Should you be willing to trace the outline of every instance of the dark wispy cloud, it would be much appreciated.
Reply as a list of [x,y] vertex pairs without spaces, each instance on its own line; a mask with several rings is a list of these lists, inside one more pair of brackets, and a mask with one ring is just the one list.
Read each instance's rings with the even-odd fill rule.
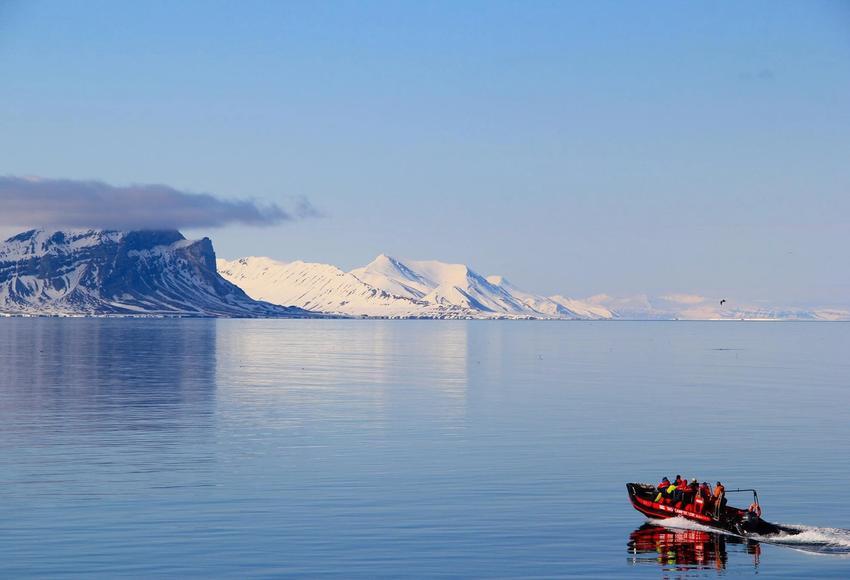
[[292,214],[301,219],[325,217],[325,214],[314,206],[312,204],[306,197],[298,197],[295,201],[295,206]]
[[264,226],[321,215],[306,198],[295,198],[293,210],[288,211],[275,204],[263,205],[251,200],[227,200],[210,194],[185,192],[163,185],[144,185],[114,186],[98,181],[86,181],[0,176],[0,225],[47,227],[84,227],[122,229],[172,229],[202,227],[217,227],[232,224]]

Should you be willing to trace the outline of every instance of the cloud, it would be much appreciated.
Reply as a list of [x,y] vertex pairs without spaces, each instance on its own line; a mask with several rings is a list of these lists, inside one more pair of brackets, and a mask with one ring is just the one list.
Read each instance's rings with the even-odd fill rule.
[[181,191],[165,185],[144,185],[114,186],[98,181],[84,181],[0,176],[0,226],[71,227],[84,227],[118,229],[171,229],[224,226],[230,224],[265,226],[321,215],[305,198],[297,198],[292,213],[274,204],[262,205],[250,200],[227,200],[208,194]]
[[303,197],[298,197],[295,202],[295,206],[293,214],[298,218],[302,219],[311,218],[320,218],[325,217],[325,214],[314,206],[312,204],[309,200]]

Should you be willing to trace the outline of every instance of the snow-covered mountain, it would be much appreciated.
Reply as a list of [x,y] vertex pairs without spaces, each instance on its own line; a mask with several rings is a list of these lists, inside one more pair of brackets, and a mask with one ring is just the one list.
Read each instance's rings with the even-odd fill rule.
[[462,264],[451,264],[435,261],[402,261],[382,254],[367,266],[353,270],[353,275],[375,287],[411,298],[419,299],[434,304],[459,306],[476,312],[520,316],[530,315],[529,309],[507,291],[499,286],[492,284],[484,277]]
[[544,296],[520,289],[502,276],[483,276],[465,265],[439,262],[402,260],[382,254],[368,265],[346,272],[334,266],[300,261],[285,263],[266,258],[251,257],[232,261],[218,260],[219,271],[225,278],[244,289],[249,296],[277,304],[292,305],[312,311],[359,316],[398,318],[506,318],[607,320],[612,319],[641,320],[729,320],[746,319],[769,320],[829,320],[850,319],[850,312],[838,310],[811,310],[787,308],[772,308],[727,302],[721,305],[718,299],[686,294],[673,294],[652,297],[648,296],[614,297],[602,294],[584,299],[570,298],[562,295]]
[[191,242],[175,231],[130,231],[88,230],[56,231],[30,230],[0,243],[0,315],[118,315],[264,317],[307,317],[321,313],[390,318],[477,318],[690,320],[739,319],[778,320],[849,320],[850,312],[843,310],[781,308],[750,305],[686,294],[651,296],[612,297],[602,294],[585,299],[538,295],[519,288],[501,276],[483,276],[465,265],[430,261],[404,261],[382,254],[366,266],[345,272],[332,265],[300,262],[283,263],[266,258],[245,258],[233,261],[217,260],[209,238]]
[[153,315],[251,317],[304,317],[312,314],[297,308],[288,308],[254,300],[217,273],[213,248],[209,239],[187,241],[178,231],[133,231],[81,230],[48,232],[41,230],[31,230],[12,237],[0,244],[0,314],[76,315]]
[[334,313],[357,316],[400,318],[468,318],[474,316],[474,312],[460,306],[435,304],[409,295],[402,296],[368,284],[351,273],[347,273],[332,265],[298,261],[287,263],[261,257],[250,257],[232,261],[217,260],[218,269],[221,275],[244,290],[253,298],[278,304],[293,305],[312,311]]
[[560,297],[560,301],[522,291],[498,276],[484,277],[463,264],[449,264],[436,261],[403,261],[382,254],[369,264],[346,273],[332,265],[299,262],[284,263],[265,258],[246,258],[232,261],[218,260],[219,272],[254,298],[280,304],[289,304],[310,310],[360,316],[405,318],[611,318],[612,314],[600,306]]
[[528,308],[547,317],[556,318],[597,320],[614,318],[615,314],[601,306],[592,304],[581,300],[569,298],[559,295],[546,297],[530,293],[518,288],[502,276],[488,276],[487,280],[492,284],[501,288],[512,295],[515,299],[519,300]]

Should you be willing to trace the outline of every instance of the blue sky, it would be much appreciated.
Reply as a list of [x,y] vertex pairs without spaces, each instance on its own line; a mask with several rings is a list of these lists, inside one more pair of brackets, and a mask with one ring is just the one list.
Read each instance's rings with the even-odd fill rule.
[[285,204],[305,195],[326,217],[264,228],[230,227],[185,233],[212,237],[221,256],[259,255],[335,263],[346,268],[362,265],[381,252],[412,258],[468,262],[484,274],[499,273],[534,291],[574,295],[685,292],[800,305],[848,305],[850,283],[850,4],[842,1],[638,2],[4,2],[0,2],[0,174],[100,180],[115,184],[160,183],[184,190]]

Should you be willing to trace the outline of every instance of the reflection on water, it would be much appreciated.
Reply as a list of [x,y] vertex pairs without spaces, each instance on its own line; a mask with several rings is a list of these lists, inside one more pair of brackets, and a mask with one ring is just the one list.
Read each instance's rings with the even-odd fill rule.
[[757,569],[760,563],[761,547],[759,543],[719,533],[714,533],[700,530],[678,529],[646,524],[631,533],[627,544],[631,564],[636,565],[647,564],[660,566],[664,571],[685,572],[689,570],[715,569],[720,572],[726,571],[729,551],[744,552],[750,555],[753,568]]
[[291,332],[281,332],[280,327],[265,321],[237,321],[219,320],[218,326],[217,356],[219,383],[225,386],[227,396],[237,403],[243,413],[262,414],[268,427],[275,413],[282,429],[314,416],[343,419],[357,416],[377,429],[397,419],[419,401],[439,414],[441,423],[456,426],[462,422],[466,412],[470,365],[469,327],[464,324],[427,325],[417,321],[377,324],[366,321],[348,321],[340,323],[293,325]]
[[[0,324],[0,393],[2,400],[0,428],[7,438],[13,430],[45,430],[42,421],[50,421],[53,427],[63,429],[141,429],[174,428],[187,419],[193,423],[211,416],[215,395],[215,329],[213,320],[161,321],[157,325],[138,321],[106,320],[8,319]],[[79,413],[85,413],[87,421],[68,421]]]
[[[208,485],[208,470],[212,457],[207,446],[214,423],[216,381],[215,368],[215,329],[213,321],[143,321],[111,320],[7,319],[0,324],[0,460],[4,466],[5,499],[24,505],[39,496],[45,502],[65,502],[71,497],[95,498],[140,486],[186,486]],[[194,441],[201,445],[187,448]]]

